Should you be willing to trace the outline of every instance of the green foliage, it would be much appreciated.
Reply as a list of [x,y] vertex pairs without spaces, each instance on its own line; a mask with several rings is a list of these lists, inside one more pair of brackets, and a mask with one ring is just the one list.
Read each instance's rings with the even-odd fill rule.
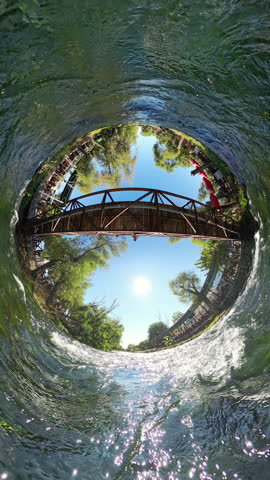
[[148,331],[148,340],[150,341],[156,337],[157,336],[161,334],[165,331],[166,331],[168,327],[167,326],[164,322],[160,321],[159,322],[155,322],[149,326]]
[[205,154],[211,161],[212,166],[214,166],[219,170],[221,171],[223,175],[227,180],[229,179],[234,182],[235,178],[232,172],[226,163],[222,160],[213,152],[207,147],[203,146],[202,150],[203,150]]
[[239,203],[240,205],[243,210],[246,210],[248,205],[248,200],[246,195],[243,189],[244,188],[239,187],[238,194]]
[[156,136],[156,133],[159,131],[161,131],[161,128],[159,127],[148,125],[142,125],[141,128],[141,135],[146,137],[151,136]]
[[190,238],[191,243],[200,247],[200,248],[204,248],[206,244],[207,240],[206,239],[196,238]]
[[200,284],[200,280],[196,273],[192,271],[184,272],[179,273],[177,277],[173,280],[168,283],[174,295],[178,297],[180,301],[185,303],[191,301],[193,302],[197,300],[200,295],[200,290],[201,286]]
[[209,270],[214,261],[220,270],[224,266],[229,258],[230,246],[228,242],[225,242],[213,240],[208,240],[210,241],[205,241],[200,257],[200,259],[196,262],[196,266],[198,266],[201,270],[205,271]]
[[183,167],[185,168],[190,167],[189,156],[190,158],[190,153],[188,148],[181,144],[181,138],[173,134],[169,131],[164,130],[156,134],[157,141],[153,147],[154,157],[156,166],[160,168],[164,169],[169,173],[173,172],[177,167]]
[[171,244],[175,244],[178,243],[184,239],[181,237],[170,237],[169,239],[169,243]]
[[105,129],[101,132],[104,138],[103,143],[94,142],[94,147],[89,154],[82,159],[77,165],[78,181],[78,187],[81,192],[85,194],[91,192],[94,188],[101,187],[117,188],[121,187],[122,180],[130,181],[133,173],[136,161],[136,157],[132,155],[131,148],[136,140],[138,129],[138,125],[124,125],[113,128]]
[[172,336],[165,336],[163,340],[164,344],[166,347],[170,347],[173,346],[173,340]]
[[90,279],[98,267],[99,268],[105,267],[111,255],[118,256],[126,249],[127,245],[125,241],[117,240],[107,236],[99,236],[98,238],[84,237],[84,236],[72,238],[62,237],[49,237],[45,239],[44,258],[48,259],[48,263],[41,267],[38,272],[47,270],[51,284],[51,302],[56,304],[59,299],[61,303],[69,312],[70,317],[76,321],[76,325],[79,326],[79,333],[74,335],[74,337],[95,348],[107,351],[121,348],[120,344],[123,331],[123,327],[118,320],[112,318],[107,314],[111,311],[102,306],[94,303],[87,305],[84,304],[84,297],[86,290],[90,285]]
[[128,345],[126,350],[129,351],[133,352],[134,351],[135,351],[137,347],[136,346],[135,344],[130,344]]
[[179,311],[175,312],[174,312],[171,318],[172,325],[176,323],[183,315],[183,313]]
[[203,203],[209,196],[209,193],[205,187],[204,183],[202,182],[198,192],[198,200]]
[[73,238],[61,237],[48,237],[45,239],[44,258],[48,259],[50,263],[43,265],[43,270],[48,269],[50,278],[53,284],[52,295],[57,297],[71,307],[82,305],[85,292],[90,285],[90,278],[98,268],[105,267],[111,255],[118,256],[126,249],[127,245],[125,241],[115,240],[107,236],[99,236],[98,238],[84,237],[82,236]]
[[135,348],[135,352],[136,351],[144,350],[145,346],[148,342],[148,340],[143,340],[145,341],[141,341]]
[[108,309],[105,307],[95,303],[89,303],[91,304],[81,306],[71,311],[72,318],[74,318],[80,323],[82,328],[80,333],[77,338],[92,347],[104,351],[117,350],[121,349],[121,339],[124,328],[117,319],[110,318],[109,314],[112,308]]
[[159,127],[149,126],[145,125],[141,127],[141,132],[143,136],[155,136],[157,140],[153,147],[154,158],[156,166],[160,168],[164,169],[169,173],[173,172],[175,168],[180,167],[186,168],[191,166],[189,160],[190,154],[189,149],[182,144],[182,134],[179,133],[179,135],[175,133],[169,129],[163,129]]

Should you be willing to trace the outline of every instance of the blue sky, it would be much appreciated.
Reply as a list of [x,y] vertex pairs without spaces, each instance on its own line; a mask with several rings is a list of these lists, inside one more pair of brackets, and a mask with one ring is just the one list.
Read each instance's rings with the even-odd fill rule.
[[[125,328],[122,345],[126,347],[129,343],[137,343],[147,338],[147,331],[150,324],[160,320],[168,322],[175,311],[184,311],[188,308],[188,304],[181,304],[169,289],[169,281],[175,278],[180,271],[194,269],[203,281],[204,275],[193,265],[199,258],[201,249],[186,239],[174,245],[170,245],[167,238],[139,238],[135,243],[131,237],[127,237],[128,249],[120,258],[112,257],[108,269],[99,269],[92,278],[93,285],[87,292],[85,301],[100,300],[109,305],[116,299],[118,306],[111,315],[119,319]],[[197,198],[198,190],[201,184],[201,180],[199,176],[192,177],[189,172],[193,169],[176,168],[174,172],[169,174],[165,170],[155,167],[153,156],[153,145],[156,141],[155,137],[143,137],[139,132],[136,145],[132,148],[137,158],[133,183],[123,182],[123,187],[143,187],[160,189],[190,197]],[[135,295],[133,288],[133,283],[137,276],[143,276],[148,279],[151,285],[151,291],[146,295]],[[72,197],[76,197],[82,194],[75,188]]]
[[[137,343],[147,338],[147,331],[150,324],[156,321],[162,320],[167,324],[174,312],[179,311],[185,312],[188,306],[187,304],[181,304],[169,289],[169,281],[175,278],[180,271],[194,269],[194,264],[199,258],[201,249],[197,246],[191,244],[189,240],[185,239],[174,245],[169,244],[168,239],[160,237],[159,238],[147,237],[139,238],[135,243],[129,236],[128,240],[129,248],[121,257],[111,259],[109,268],[97,271],[92,280],[94,285],[87,291],[86,301],[97,300],[104,300],[107,306],[116,299],[119,307],[113,312],[113,316],[119,319],[125,328],[123,336],[123,346],[132,343]],[[133,290],[133,284],[137,276],[146,277],[151,283],[152,288],[149,294],[144,296],[135,294]],[[195,268],[198,274],[203,278],[200,271]]]

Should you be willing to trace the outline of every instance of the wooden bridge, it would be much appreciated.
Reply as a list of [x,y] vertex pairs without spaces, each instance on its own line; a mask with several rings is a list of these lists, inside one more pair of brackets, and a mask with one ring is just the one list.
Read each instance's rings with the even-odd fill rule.
[[[118,236],[131,235],[135,240],[141,236],[193,237],[197,238],[223,240],[240,240],[239,227],[219,210],[187,197],[172,193],[155,189],[139,188],[120,188],[99,191],[73,199],[59,206],[53,207],[26,221],[24,228],[26,234],[39,236],[52,235],[102,235],[106,234]],[[120,198],[124,194],[125,200]]]

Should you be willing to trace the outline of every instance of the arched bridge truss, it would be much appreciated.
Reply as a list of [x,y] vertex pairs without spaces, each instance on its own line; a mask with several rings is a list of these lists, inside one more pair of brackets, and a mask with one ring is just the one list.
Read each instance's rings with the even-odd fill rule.
[[[196,200],[173,193],[155,189],[139,188],[120,188],[99,191],[73,199],[59,206],[53,207],[40,213],[26,222],[25,229],[26,234],[39,236],[52,235],[65,235],[69,234],[96,235],[105,234],[118,236],[131,235],[135,240],[141,236],[189,237],[222,240],[240,240],[240,235],[236,224],[217,209],[203,204]],[[130,200],[120,200],[123,194]]]

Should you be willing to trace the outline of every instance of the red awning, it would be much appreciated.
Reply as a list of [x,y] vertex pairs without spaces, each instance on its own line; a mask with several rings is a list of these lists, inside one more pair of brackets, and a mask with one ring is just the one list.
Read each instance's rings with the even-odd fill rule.
[[189,160],[191,164],[195,167],[197,167],[197,168],[201,166],[198,162],[190,157]]
[[213,206],[215,207],[219,207],[220,205],[218,198],[216,197],[217,196],[211,193],[210,195],[210,199]]
[[200,171],[202,172],[199,172],[199,175],[204,178],[208,178],[208,176],[204,171]]
[[210,193],[215,194],[215,191],[212,184],[208,178],[203,178],[203,182],[206,188]]

